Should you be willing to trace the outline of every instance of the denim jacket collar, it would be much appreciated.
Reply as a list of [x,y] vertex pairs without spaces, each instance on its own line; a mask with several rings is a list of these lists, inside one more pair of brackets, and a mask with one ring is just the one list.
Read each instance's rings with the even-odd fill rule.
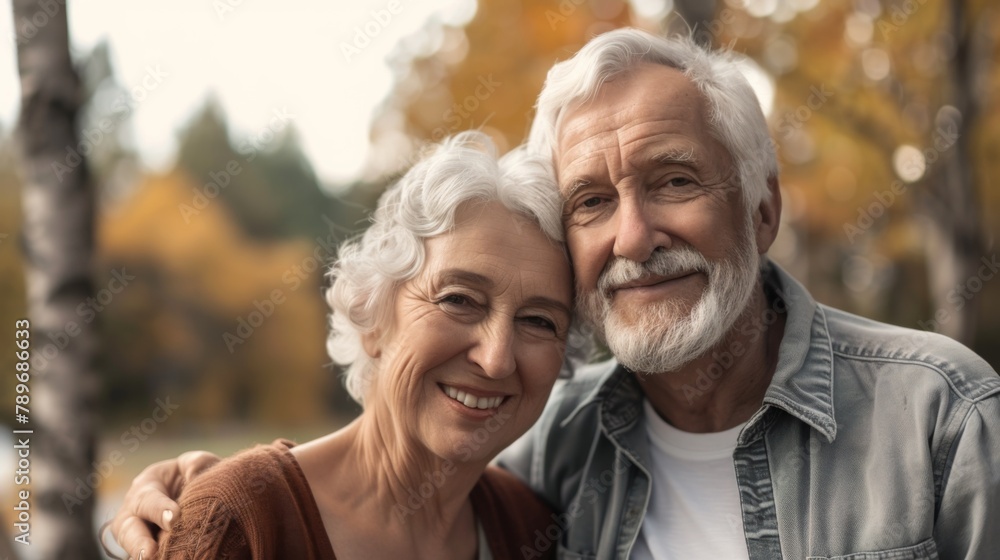
[[[763,270],[764,282],[770,296],[771,309],[787,313],[784,334],[780,345],[777,367],[763,400],[764,406],[753,415],[739,437],[738,444],[745,445],[761,437],[773,420],[770,408],[777,408],[808,424],[830,442],[835,439],[837,428],[833,399],[833,355],[825,314],[805,288],[776,264],[767,259]],[[600,406],[600,421],[602,429],[614,440],[632,430],[642,416],[643,391],[632,374],[619,364],[605,381],[597,385],[560,424],[566,425],[584,408],[594,405]]]
[[772,303],[776,308],[784,303],[787,312],[785,328],[779,351],[778,362],[774,375],[764,398],[764,403],[781,409],[809,425],[824,437],[829,444],[836,438],[837,426],[835,415],[833,389],[833,350],[825,313],[801,284],[776,264],[768,262],[765,277],[777,296]]

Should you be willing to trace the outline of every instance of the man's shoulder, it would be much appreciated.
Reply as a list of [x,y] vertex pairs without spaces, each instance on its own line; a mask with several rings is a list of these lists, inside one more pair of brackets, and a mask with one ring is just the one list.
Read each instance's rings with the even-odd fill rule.
[[577,369],[571,378],[558,381],[553,390],[545,411],[547,416],[564,418],[577,410],[581,405],[595,400],[605,382],[615,373],[619,366],[618,361],[612,358],[604,361],[588,364]]
[[818,309],[825,315],[832,355],[843,363],[854,365],[854,370],[907,372],[907,377],[900,377],[903,382],[912,381],[915,374],[934,381],[943,389],[947,389],[964,400],[976,401],[1000,394],[1000,377],[988,363],[966,346],[946,336],[932,332],[905,328],[880,322],[821,304]]
[[572,378],[559,381],[554,389],[542,415],[532,428],[498,457],[499,465],[513,472],[559,510],[565,506],[561,491],[574,474],[584,468],[589,450],[599,429],[599,399],[606,381],[618,371],[618,364],[614,359],[577,368]]

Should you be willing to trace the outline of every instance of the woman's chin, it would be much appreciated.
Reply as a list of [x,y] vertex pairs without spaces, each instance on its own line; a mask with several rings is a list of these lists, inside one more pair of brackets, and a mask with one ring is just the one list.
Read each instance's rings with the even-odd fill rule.
[[488,463],[514,440],[502,422],[501,416],[497,415],[477,425],[470,425],[465,422],[437,422],[426,432],[428,436],[425,441],[425,445],[435,456],[458,465],[473,464],[483,466]]

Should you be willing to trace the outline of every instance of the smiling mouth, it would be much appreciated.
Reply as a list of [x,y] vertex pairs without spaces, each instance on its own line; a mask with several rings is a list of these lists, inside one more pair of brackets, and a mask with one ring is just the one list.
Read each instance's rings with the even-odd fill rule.
[[608,291],[608,295],[612,297],[618,292],[624,290],[633,289],[652,288],[670,282],[691,276],[699,272],[698,270],[692,270],[665,277],[648,277],[623,284],[612,288]]
[[502,395],[498,396],[482,397],[478,397],[468,392],[446,385],[441,385],[443,392],[450,398],[471,409],[484,410],[497,409],[507,397]]

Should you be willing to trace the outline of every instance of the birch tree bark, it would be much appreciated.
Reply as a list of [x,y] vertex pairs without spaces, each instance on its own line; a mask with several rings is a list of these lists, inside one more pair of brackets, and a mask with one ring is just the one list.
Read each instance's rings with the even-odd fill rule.
[[[94,231],[94,199],[85,159],[79,153],[75,119],[80,103],[80,83],[70,60],[66,3],[54,0],[12,0],[17,40],[17,57],[21,86],[21,111],[17,129],[23,181],[23,246],[32,347],[30,407],[31,449],[31,556],[45,559],[94,560],[99,558],[93,527],[94,490],[88,477],[95,458],[96,399],[98,383],[94,365],[98,339],[94,322],[84,323],[74,310],[95,293],[91,278]],[[51,343],[52,350],[41,351]]]

